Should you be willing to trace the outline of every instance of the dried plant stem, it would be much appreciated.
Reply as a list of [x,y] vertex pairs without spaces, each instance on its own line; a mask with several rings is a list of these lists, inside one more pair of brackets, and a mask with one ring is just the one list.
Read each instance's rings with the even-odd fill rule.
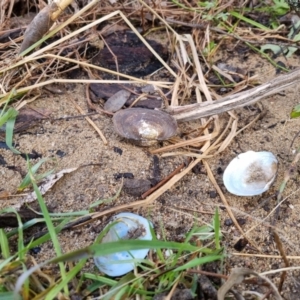
[[[286,267],[289,267],[290,265],[288,260],[282,243],[279,237],[279,236],[275,230],[273,232],[274,239],[280,254],[282,254],[281,255]],[[281,274],[280,281],[278,287],[278,291],[281,292],[282,290],[283,284],[286,277],[287,272],[285,271],[284,270]]]
[[203,136],[197,137],[196,138],[180,142],[173,145],[171,145],[156,149],[152,151],[149,152],[152,154],[157,154],[162,152],[167,151],[173,150],[178,148],[190,145],[192,145],[195,143],[201,142],[208,141],[216,137],[217,135],[217,133],[212,133]]
[[[268,255],[262,254],[244,253],[232,252],[231,255],[247,257],[267,258],[268,259],[282,259],[282,256],[280,255]],[[286,258],[291,260],[300,260],[300,256],[288,256],[287,254]]]
[[241,283],[247,276],[252,275],[257,277],[262,280],[266,281],[270,287],[273,297],[272,299],[278,300],[282,300],[282,298],[279,293],[276,287],[272,282],[271,280],[261,274],[257,273],[250,269],[244,268],[234,268],[231,272],[230,276],[227,280],[221,287],[218,291],[218,300],[224,300],[228,291],[232,289],[233,285]]
[[[149,84],[150,81],[151,83],[152,84],[157,84],[161,87],[165,87],[167,88],[174,83],[165,81],[164,82],[156,81],[151,81],[144,80],[139,78],[124,74],[111,70],[104,68],[91,64],[73,59],[57,55],[51,54],[45,54],[40,56],[32,58],[28,57],[27,57],[23,60],[11,66],[4,69],[0,70],[0,74],[14,68],[18,67],[27,63],[31,61],[48,58],[54,58],[71,63],[77,64],[87,68],[92,68],[101,71],[109,73],[113,75],[120,76],[137,82]],[[128,81],[122,80],[100,80],[94,81],[88,80],[84,80],[82,82],[86,82],[91,81],[89,82],[110,83],[128,83]],[[61,82],[68,82],[68,79],[61,79]],[[1,98],[4,95],[0,95]],[[60,80],[58,79],[52,79],[55,80]],[[162,83],[162,85],[158,84]],[[52,80],[48,81],[49,82]]]
[[170,107],[165,110],[175,117],[179,121],[188,121],[197,119],[209,116],[216,115],[238,108],[253,104],[258,101],[269,96],[277,93],[299,82],[300,82],[300,67],[288,73],[280,76],[279,76],[259,86],[246,91],[231,95],[222,99],[211,102],[207,102],[188,105],[183,106],[179,107]]

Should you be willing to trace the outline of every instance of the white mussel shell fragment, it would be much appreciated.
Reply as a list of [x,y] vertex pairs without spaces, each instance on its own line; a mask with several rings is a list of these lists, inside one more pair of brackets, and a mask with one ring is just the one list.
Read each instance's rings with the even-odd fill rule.
[[278,162],[275,156],[270,152],[265,151],[259,152],[250,151],[240,154],[230,162],[225,171],[223,177],[224,184],[227,190],[231,193],[240,196],[252,196],[261,194],[269,189],[270,185],[272,184],[275,179],[277,172],[278,166]]
[[[115,224],[111,226],[109,230],[100,243],[114,242],[113,241],[133,239],[142,240],[152,240],[152,237],[150,229],[151,223],[146,219],[138,215],[131,213],[121,213],[114,216],[111,222],[114,222]],[[94,257],[94,261],[99,270],[104,273],[112,277],[121,276],[133,270],[135,265],[133,261],[134,260],[144,259],[148,253],[150,249],[144,249],[140,250],[125,251],[102,256]],[[106,226],[110,226],[109,224]]]

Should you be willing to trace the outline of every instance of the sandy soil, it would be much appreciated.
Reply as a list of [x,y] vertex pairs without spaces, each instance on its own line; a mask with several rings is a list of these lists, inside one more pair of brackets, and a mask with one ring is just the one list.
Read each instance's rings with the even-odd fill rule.
[[[237,218],[243,219],[241,226],[248,235],[260,248],[260,253],[249,244],[241,253],[279,255],[270,233],[268,225],[273,219],[273,210],[276,204],[275,194],[283,179],[285,169],[290,165],[299,144],[298,137],[291,148],[292,141],[299,130],[300,120],[290,120],[289,115],[291,110],[299,101],[299,86],[295,86],[280,94],[268,98],[262,101],[266,115],[237,137],[224,152],[208,161],[213,172]],[[15,141],[19,144],[18,149],[24,152],[36,151],[49,160],[42,166],[42,172],[54,167],[56,171],[85,165],[62,178],[45,196],[46,202],[52,212],[67,212],[87,209],[90,204],[101,198],[108,198],[114,195],[120,186],[120,180],[115,180],[114,173],[132,172],[136,178],[146,179],[153,177],[153,155],[149,154],[148,148],[140,148],[121,139],[114,131],[111,118],[104,115],[91,117],[102,131],[109,142],[106,147],[95,131],[84,119],[56,120],[45,120],[29,130],[15,135]],[[199,225],[210,223],[216,206],[220,206],[223,236],[222,243],[228,253],[237,253],[233,246],[240,237],[239,231],[232,225],[227,226],[229,218],[221,200],[210,181],[203,166],[199,174],[190,173],[158,199],[153,206],[141,208],[135,212],[148,217],[153,223],[158,237],[178,241],[195,223]],[[222,181],[222,173],[230,161],[238,154],[250,150],[258,151],[263,150],[274,152],[280,163],[278,175],[273,186],[264,195],[253,197],[237,197],[226,191]],[[300,207],[298,203],[299,173],[296,168],[294,177],[289,183],[284,193],[285,201],[281,204],[280,218],[275,225],[288,255],[299,256],[300,224]],[[51,111],[53,119],[80,114],[69,100],[74,100],[86,113],[85,85],[66,85],[64,95],[56,95],[44,90],[41,97],[31,105],[37,108],[45,108]],[[93,243],[100,229],[107,224],[109,216],[105,216],[95,223],[79,229],[61,233],[59,237],[63,251],[70,251]],[[26,161],[7,150],[0,149],[0,154],[8,164],[0,166],[2,189],[14,193],[18,185],[26,172]],[[280,259],[269,259],[250,256],[246,257],[232,255],[226,260],[224,272],[228,274],[233,267],[249,267],[259,272],[280,268],[284,266]],[[262,83],[275,75],[275,69],[252,52],[250,60],[230,59],[223,55],[223,61],[237,65],[255,73]],[[286,299],[297,299],[300,287],[300,275],[290,273],[284,289]],[[160,158],[161,177],[166,176],[186,159],[181,157]],[[248,107],[235,111],[239,118],[239,129],[247,122],[248,118],[257,113]],[[138,199],[123,192],[117,201],[108,205],[99,207],[99,211],[121,204],[130,203]],[[41,246],[41,251],[35,256],[38,261],[53,257],[52,245],[47,243]],[[1,200],[1,207],[8,207],[19,200]],[[284,62],[289,66],[300,66],[299,58]],[[180,126],[197,126],[201,121],[195,121]],[[225,113],[220,118],[224,127],[228,118]],[[113,150],[115,146],[123,150],[121,155]],[[298,266],[298,260],[290,260],[291,265]],[[271,277],[276,284],[279,278],[278,274]],[[10,170],[7,166],[18,166],[18,170]],[[88,266],[94,266],[91,259]],[[202,215],[201,211],[209,212]]]

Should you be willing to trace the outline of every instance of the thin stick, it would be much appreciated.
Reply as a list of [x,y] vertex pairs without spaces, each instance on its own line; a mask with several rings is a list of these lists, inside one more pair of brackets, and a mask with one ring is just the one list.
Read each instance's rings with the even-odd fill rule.
[[[247,257],[251,257],[251,258],[255,257],[259,258],[276,259],[282,259],[282,256],[280,255],[266,255],[262,254],[244,253],[232,252],[231,255]],[[287,259],[300,260],[300,256],[286,256]]]
[[[284,249],[283,245],[276,231],[273,231],[274,239],[280,254],[281,254],[283,260],[285,264],[285,267],[290,267],[290,265],[285,252]],[[283,285],[285,279],[287,274],[286,271],[284,271],[281,273],[280,280],[278,287],[278,291],[281,293]]]
[[223,202],[226,209],[230,217],[237,228],[241,233],[244,238],[246,239],[258,250],[260,249],[256,244],[255,242],[249,239],[249,237],[247,237],[238,223],[228,203],[226,198],[223,193],[216,181],[210,168],[206,160],[203,160],[203,164],[207,170],[208,176],[210,180],[214,186]]

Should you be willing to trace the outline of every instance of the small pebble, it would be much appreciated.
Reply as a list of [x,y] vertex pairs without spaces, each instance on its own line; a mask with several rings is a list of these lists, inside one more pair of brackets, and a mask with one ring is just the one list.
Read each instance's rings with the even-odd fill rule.
[[67,154],[65,152],[61,150],[57,150],[56,153],[56,155],[60,157],[61,158],[65,156]]
[[30,248],[30,253],[33,255],[35,255],[41,252],[41,247],[35,247],[31,249]]
[[122,155],[123,151],[122,149],[114,146],[113,148],[114,152],[119,153],[117,154]]
[[210,191],[209,194],[210,198],[216,198],[217,196],[217,195],[216,191]]

